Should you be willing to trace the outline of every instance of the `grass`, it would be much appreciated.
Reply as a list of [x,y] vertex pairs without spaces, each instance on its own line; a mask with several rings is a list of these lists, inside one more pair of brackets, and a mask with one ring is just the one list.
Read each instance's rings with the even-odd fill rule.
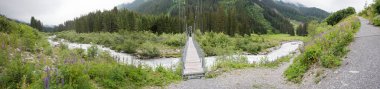
[[279,67],[282,63],[286,62],[290,62],[290,60],[293,56],[294,55],[290,55],[283,57],[271,62],[267,60],[263,59],[262,60],[260,63],[254,63],[252,64],[248,62],[246,57],[244,56],[228,56],[218,57],[217,60],[216,65],[212,67],[212,71],[207,73],[206,76],[208,78],[214,78],[225,72],[231,71],[232,70],[248,68],[256,67],[271,68],[275,68]]
[[257,66],[254,64],[250,64],[245,56],[225,56],[223,57],[218,57],[217,60],[216,65],[212,67],[212,71],[207,73],[206,76],[208,78],[212,78],[216,77],[224,72],[227,72],[235,69],[239,69],[253,67]]
[[[326,25],[326,23],[319,24],[315,29],[317,30],[314,31],[320,31],[320,33],[316,32],[312,32],[312,33],[316,33],[308,43],[305,48],[303,52],[300,56],[296,57],[293,63],[284,73],[285,76],[287,80],[297,83],[300,83],[304,74],[309,68],[309,67],[315,63],[317,63],[322,66],[326,68],[335,68],[341,65],[342,60],[341,58],[345,56],[348,51],[347,47],[354,38],[354,35],[358,30],[360,26],[360,22],[358,18],[354,15],[352,15],[344,20],[338,24],[334,26],[330,26]],[[324,28],[324,31],[319,30]]]
[[290,60],[293,56],[291,53],[290,55],[283,57],[280,58],[276,60],[271,62],[264,58],[265,59],[262,59],[258,65],[260,67],[271,68],[275,68],[279,67],[282,63],[286,62],[290,62]]

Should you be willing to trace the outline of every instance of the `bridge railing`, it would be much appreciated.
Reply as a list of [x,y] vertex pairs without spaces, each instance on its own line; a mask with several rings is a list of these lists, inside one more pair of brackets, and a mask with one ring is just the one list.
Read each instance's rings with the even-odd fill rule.
[[196,35],[194,34],[192,34],[193,39],[193,43],[196,49],[200,59],[202,63],[202,67],[205,73],[206,73],[207,69],[206,71],[207,68],[206,67],[205,58],[204,60],[205,56],[205,55],[202,49],[196,40]]
[[186,56],[187,52],[188,44],[187,43],[189,39],[189,36],[187,34],[188,34],[186,30],[185,34],[186,34],[186,42],[184,47],[182,51],[182,55],[181,59],[182,63],[181,62],[182,66],[181,64],[182,68],[182,76],[184,74],[185,64],[186,58],[187,54]]
[[[192,40],[195,47],[198,55],[198,57],[201,61],[203,70],[204,70],[204,72],[205,74],[207,70],[205,69],[207,69],[205,65],[206,65],[205,62],[204,57],[205,57],[204,53],[202,49],[196,40],[196,36],[192,31],[189,35],[189,31],[185,31],[186,37],[186,43],[182,51],[182,59],[181,57],[182,62],[182,66],[183,66],[182,70],[186,69],[185,68],[186,57],[188,45],[187,42],[188,42],[190,37],[194,38]],[[182,71],[182,74],[184,74],[184,71]]]

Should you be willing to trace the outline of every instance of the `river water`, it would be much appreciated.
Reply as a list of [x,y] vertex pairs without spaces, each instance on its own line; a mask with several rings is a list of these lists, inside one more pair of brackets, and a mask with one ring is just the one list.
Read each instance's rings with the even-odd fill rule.
[[[127,64],[136,65],[136,66],[141,64],[152,68],[157,68],[155,67],[161,66],[166,68],[170,68],[175,69],[178,64],[179,64],[180,60],[180,58],[164,58],[144,59],[144,60],[136,58],[136,57],[130,54],[119,52],[118,52],[107,47],[105,47],[101,45],[96,45],[100,51],[110,52],[109,53],[116,61]],[[281,46],[265,55],[241,55],[247,57],[249,63],[257,63],[261,61],[262,59],[266,59],[269,61],[273,61],[277,59],[288,55],[292,53],[297,51],[297,49],[303,45],[303,42],[299,41],[295,41],[291,42],[286,42],[282,44],[281,45]],[[74,49],[78,48],[86,50],[93,45],[89,44],[86,44],[74,43],[67,41],[63,39],[60,39],[57,41],[52,40],[57,36],[53,35],[55,36],[50,36],[48,37],[48,41],[53,47],[62,43],[67,45],[69,49]],[[206,67],[210,70],[212,66],[216,63],[217,57],[213,56],[214,57],[206,57],[205,60]]]

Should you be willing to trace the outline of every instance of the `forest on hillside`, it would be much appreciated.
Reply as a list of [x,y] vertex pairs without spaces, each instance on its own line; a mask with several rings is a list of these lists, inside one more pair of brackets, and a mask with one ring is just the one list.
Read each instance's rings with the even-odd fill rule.
[[304,31],[295,31],[296,29],[291,22],[291,19],[304,23],[314,20],[320,21],[328,15],[328,13],[322,10],[314,8],[308,8],[282,2],[269,0],[262,1],[256,0],[206,0],[202,1],[190,0],[149,0],[145,1],[136,1],[135,4],[127,4],[133,6],[122,8],[115,8],[109,11],[96,11],[67,22],[56,27],[56,31],[69,30],[75,30],[78,32],[117,32],[121,30],[136,31],[150,31],[156,33],[180,33],[184,32],[185,26],[192,26],[197,29],[199,29],[203,32],[219,32],[231,35],[239,34],[242,35],[276,33],[283,33],[293,35],[297,34],[302,35]]

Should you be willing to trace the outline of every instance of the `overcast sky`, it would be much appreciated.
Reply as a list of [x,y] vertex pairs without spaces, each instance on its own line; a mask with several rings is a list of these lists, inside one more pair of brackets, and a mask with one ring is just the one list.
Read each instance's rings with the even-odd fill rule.
[[299,3],[309,7],[317,7],[321,9],[325,10],[329,12],[333,12],[344,8],[350,7],[350,6],[355,8],[358,11],[356,12],[363,10],[364,6],[366,1],[368,1],[368,5],[369,4],[373,2],[373,0],[281,0],[284,1],[295,3]]
[[[82,15],[98,10],[108,10],[113,8],[113,7],[123,3],[129,3],[134,0],[0,0],[0,13],[7,16],[7,17],[19,20],[26,22],[29,22],[31,16],[35,16],[35,18],[39,19],[46,25],[55,25],[63,23],[64,21],[71,20]],[[362,10],[364,6],[365,0],[282,0],[285,1],[303,4],[309,7],[317,7],[325,10],[331,12],[350,6],[354,7],[358,10]],[[369,0],[370,3],[373,0]]]
[[134,1],[132,0],[0,0],[0,13],[7,16],[7,17],[19,20],[26,22],[30,22],[31,15],[32,16],[33,16],[37,19],[41,20],[45,25],[55,25],[60,24],[67,20],[71,20],[82,15],[98,10],[108,10],[113,8],[113,7],[123,3],[128,3]]

